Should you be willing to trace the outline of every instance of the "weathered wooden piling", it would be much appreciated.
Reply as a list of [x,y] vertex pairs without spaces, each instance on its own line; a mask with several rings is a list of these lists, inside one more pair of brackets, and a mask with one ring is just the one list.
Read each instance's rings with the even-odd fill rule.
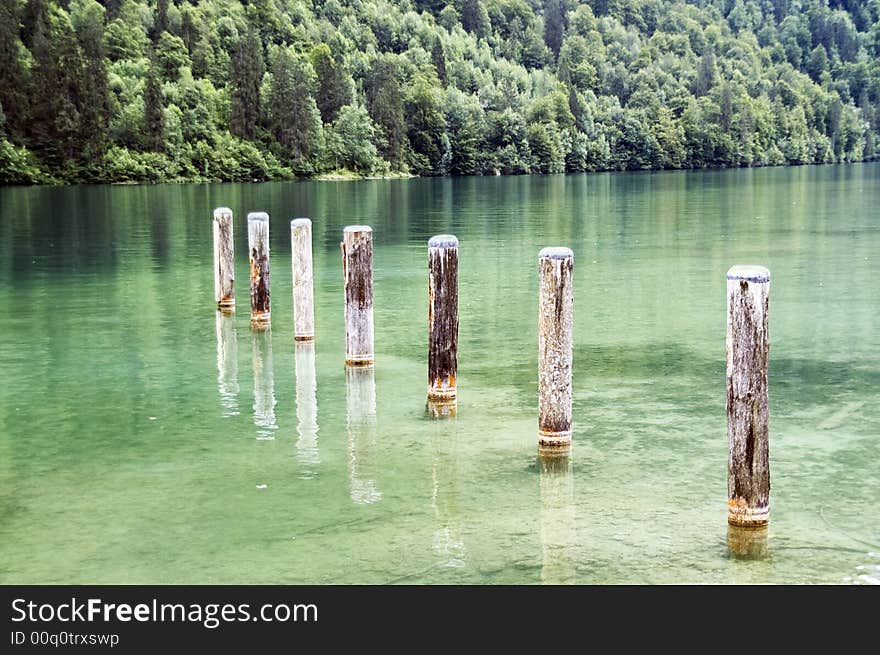
[[218,389],[224,417],[239,415],[238,400],[239,387],[237,365],[237,340],[234,322],[234,314],[217,311],[215,318],[215,324],[217,348]]
[[248,233],[250,276],[251,315],[251,326],[257,328],[264,328],[270,324],[270,280],[269,257],[269,215],[263,212],[253,212],[248,214]]
[[458,239],[452,235],[438,235],[431,238],[428,243],[429,300],[428,313],[429,335],[428,370],[428,397],[436,406],[437,402],[454,402],[456,398],[457,353],[458,333]]
[[383,497],[376,480],[378,468],[375,379],[372,367],[358,366],[354,367],[348,366],[346,370],[346,398],[350,492],[351,500],[358,504],[370,504],[378,501]]
[[572,358],[573,296],[572,287],[573,253],[568,247],[547,247],[539,252],[539,306],[538,329],[539,351],[539,451],[548,454],[556,454],[570,450],[572,429]]
[[320,455],[318,447],[318,434],[315,356],[315,345],[313,341],[302,341],[295,343],[295,368],[297,428],[298,438],[296,444],[296,457],[303,469],[300,477],[307,478],[313,477],[314,472],[311,468],[320,464]]
[[234,265],[233,214],[231,209],[224,207],[214,208],[213,217],[213,240],[215,300],[219,309],[229,311],[235,308],[234,288]]
[[741,526],[756,526],[768,524],[770,495],[769,446],[768,370],[769,346],[768,319],[770,273],[766,268],[758,266],[734,266],[727,273],[727,328],[726,335],[727,369],[728,475],[728,523]]
[[344,315],[345,319],[346,361],[347,366],[372,366],[374,362],[373,282],[372,269],[373,259],[372,236],[372,227],[364,225],[352,225],[345,228],[341,247],[342,251],[345,305]]
[[294,330],[294,340],[299,341],[306,341],[314,339],[315,334],[314,325],[313,284],[312,241],[312,227],[311,220],[307,218],[297,218],[290,221],[291,235]]

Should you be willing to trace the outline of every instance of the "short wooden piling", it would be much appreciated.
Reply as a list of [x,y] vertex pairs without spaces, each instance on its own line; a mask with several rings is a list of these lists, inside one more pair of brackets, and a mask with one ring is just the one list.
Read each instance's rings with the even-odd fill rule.
[[235,305],[234,290],[234,262],[233,227],[233,214],[231,209],[224,207],[214,208],[213,217],[213,240],[215,300],[219,309],[227,311],[234,310]]
[[727,330],[726,334],[727,366],[728,476],[728,524],[743,526],[765,526],[769,520],[769,495],[770,489],[769,446],[768,369],[769,345],[768,320],[770,272],[765,268],[758,266],[734,266],[727,273]]
[[269,257],[269,215],[263,212],[253,212],[248,214],[248,233],[250,276],[251,313],[251,326],[257,328],[266,328],[270,323],[270,280]]
[[312,255],[312,227],[311,220],[307,218],[297,218],[290,221],[291,235],[294,330],[294,340],[299,341],[308,341],[314,339],[313,272]]
[[438,235],[431,238],[428,243],[429,301],[428,313],[429,335],[428,370],[428,397],[430,401],[454,402],[456,398],[457,353],[458,331],[458,239],[452,235]]
[[372,269],[373,258],[372,237],[372,227],[364,225],[353,225],[345,228],[341,244],[342,254],[345,301],[344,318],[345,316],[346,366],[372,366],[374,362],[373,282]]
[[572,428],[572,358],[573,296],[572,287],[573,253],[568,247],[547,247],[539,252],[539,306],[538,329],[539,351],[539,450],[544,454],[558,454],[570,451]]

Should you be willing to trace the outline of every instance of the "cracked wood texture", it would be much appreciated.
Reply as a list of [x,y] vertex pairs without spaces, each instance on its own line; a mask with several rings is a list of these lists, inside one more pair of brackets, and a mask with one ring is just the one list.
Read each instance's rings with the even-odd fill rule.
[[457,351],[458,333],[458,239],[451,235],[437,235],[428,241],[429,297],[428,321],[429,325],[428,380],[428,398],[438,400],[452,400],[456,398]]
[[539,367],[539,448],[547,450],[570,448],[572,420],[572,330],[573,294],[572,287],[573,253],[569,248],[554,247],[541,250],[539,254],[539,310],[538,315]]
[[769,498],[770,486],[769,453],[768,365],[769,349],[768,319],[770,274],[766,268],[755,266],[735,266],[727,272],[727,326],[726,339],[727,361],[727,411],[729,455],[728,462],[728,522],[734,525],[758,526],[767,524],[769,517]]
[[291,221],[292,273],[294,324],[294,339],[300,341],[312,340],[315,336],[314,323],[313,278],[312,247],[312,227],[311,220],[307,218],[298,218]]
[[225,207],[215,208],[213,215],[213,232],[214,276],[215,301],[220,309],[230,309],[235,307],[234,290],[234,257],[233,234],[233,214],[231,209]]
[[269,218],[268,214],[261,212],[248,213],[248,232],[250,279],[251,313],[251,322],[253,326],[260,327],[268,325],[270,321],[270,280],[269,257]]
[[354,366],[368,366],[374,363],[373,281],[372,270],[373,259],[372,232],[371,226],[356,225],[345,227],[341,244],[345,301],[344,313],[345,323],[346,364]]

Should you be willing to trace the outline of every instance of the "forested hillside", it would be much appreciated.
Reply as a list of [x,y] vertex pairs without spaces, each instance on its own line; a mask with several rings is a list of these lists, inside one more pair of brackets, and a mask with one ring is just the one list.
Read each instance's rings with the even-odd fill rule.
[[338,172],[362,175],[472,175],[769,165],[854,161],[875,158],[880,145],[880,0],[455,0],[102,0],[0,0],[0,183],[278,179]]

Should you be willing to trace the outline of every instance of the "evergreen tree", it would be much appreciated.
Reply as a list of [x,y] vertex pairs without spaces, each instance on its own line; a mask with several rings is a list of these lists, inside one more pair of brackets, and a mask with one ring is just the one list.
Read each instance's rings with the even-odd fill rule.
[[563,0],[546,0],[544,7],[544,40],[547,46],[553,53],[554,57],[558,57],[562,44],[567,20],[565,8],[563,4]]
[[247,34],[240,39],[232,63],[232,101],[230,127],[232,133],[245,139],[254,139],[260,114],[260,86],[264,72],[262,46],[257,33],[253,26],[249,26]]
[[26,72],[20,57],[21,47],[18,30],[19,20],[18,4],[16,0],[0,0],[0,103],[5,119],[5,132],[13,137],[13,140],[21,140],[26,127],[27,108],[25,104],[27,100],[25,90],[27,81]]
[[107,78],[104,56],[103,30],[105,9],[94,0],[74,0],[71,4],[71,16],[81,49],[84,64],[80,86],[79,100],[81,121],[80,126],[84,141],[82,156],[85,161],[91,163],[93,168],[103,158],[107,143],[107,133],[109,116]]
[[295,169],[302,172],[312,172],[323,148],[323,134],[320,113],[312,94],[316,86],[315,74],[310,63],[304,58],[296,57],[285,47],[278,51],[272,69],[272,78],[270,94],[269,126],[273,135],[282,148],[283,155],[290,160]]
[[148,71],[144,93],[144,126],[143,130],[144,144],[148,150],[159,152],[164,151],[165,133],[164,106],[159,78],[155,63],[152,63]]
[[329,47],[322,43],[311,50],[310,57],[311,64],[317,77],[317,87],[315,95],[315,100],[325,123],[332,123],[342,106],[350,104],[353,99],[353,84],[350,77],[341,65],[337,64],[331,54]]
[[440,105],[439,97],[428,81],[420,75],[411,85],[405,103],[405,113],[407,120],[407,136],[411,146],[410,155],[410,170],[419,175],[439,175],[444,152],[445,121]]
[[377,148],[382,157],[390,163],[395,170],[403,170],[407,143],[402,92],[399,78],[400,70],[396,55],[385,54],[376,58],[371,69],[367,96],[369,112],[378,129],[377,140]]

